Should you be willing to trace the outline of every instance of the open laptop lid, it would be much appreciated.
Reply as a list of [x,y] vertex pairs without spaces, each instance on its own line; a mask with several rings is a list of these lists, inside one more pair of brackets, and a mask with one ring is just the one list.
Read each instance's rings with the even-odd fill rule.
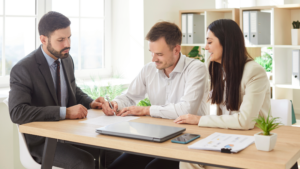
[[184,128],[167,126],[150,124],[145,123],[129,122],[119,122],[121,123],[117,123],[96,129],[97,133],[110,135],[122,137],[132,138],[158,142],[162,142],[174,137],[180,134],[187,129]]

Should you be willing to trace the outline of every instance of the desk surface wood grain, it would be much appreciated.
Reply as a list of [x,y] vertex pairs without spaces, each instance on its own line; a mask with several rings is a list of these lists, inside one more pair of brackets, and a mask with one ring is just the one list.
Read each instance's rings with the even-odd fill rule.
[[273,151],[269,152],[260,151],[256,149],[255,144],[251,145],[237,154],[229,154],[211,151],[188,149],[188,146],[206,137],[215,132],[230,134],[253,135],[260,131],[257,127],[252,130],[241,131],[243,130],[234,130],[215,128],[209,128],[199,127],[195,125],[183,125],[175,124],[172,120],[148,117],[142,117],[132,121],[137,122],[173,126],[182,127],[186,128],[185,133],[201,134],[201,138],[194,141],[188,144],[179,144],[171,143],[171,139],[162,143],[158,143],[140,140],[103,135],[101,135],[95,132],[95,128],[102,127],[93,124],[79,123],[81,121],[104,115],[101,110],[89,110],[87,118],[79,120],[65,120],[54,122],[33,122],[19,126],[20,132],[29,134],[43,136],[68,141],[96,146],[149,155],[159,157],[163,157],[181,160],[226,166],[242,168],[269,168],[276,169],[291,168],[300,157],[300,127],[283,126],[273,131],[278,134],[278,136],[276,145]]

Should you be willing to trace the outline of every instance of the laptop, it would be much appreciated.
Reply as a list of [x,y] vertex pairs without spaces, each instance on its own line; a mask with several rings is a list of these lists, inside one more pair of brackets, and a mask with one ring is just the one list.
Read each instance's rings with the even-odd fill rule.
[[150,124],[145,123],[131,122],[120,122],[96,129],[96,132],[102,134],[116,136],[130,138],[144,140],[156,142],[163,142],[172,138],[178,135],[179,135],[187,129],[184,128],[167,126]]

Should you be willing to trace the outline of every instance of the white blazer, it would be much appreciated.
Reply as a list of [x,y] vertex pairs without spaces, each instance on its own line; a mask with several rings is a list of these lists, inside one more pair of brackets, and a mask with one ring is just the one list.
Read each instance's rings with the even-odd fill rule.
[[217,116],[214,115],[202,116],[199,121],[198,126],[205,127],[215,127],[233,129],[253,129],[255,124],[253,119],[258,117],[259,114],[266,117],[271,108],[270,101],[270,84],[265,71],[264,68],[254,61],[248,61],[245,65],[243,75],[241,82],[240,91],[240,107],[239,111],[231,111],[229,115],[222,115],[222,112],[219,106],[217,108]]

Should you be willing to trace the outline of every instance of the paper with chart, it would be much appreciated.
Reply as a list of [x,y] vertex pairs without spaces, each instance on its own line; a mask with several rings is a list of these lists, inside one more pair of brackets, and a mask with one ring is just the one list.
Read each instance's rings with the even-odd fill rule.
[[127,116],[123,117],[119,116],[109,116],[104,115],[94,118],[89,119],[87,120],[79,122],[81,123],[85,123],[94,124],[100,126],[105,126],[116,123],[122,122],[129,121],[139,118],[140,117],[131,116]]
[[222,148],[231,148],[231,152],[237,153],[238,152],[244,149],[253,143],[254,143],[254,136],[237,135],[231,134],[226,134],[218,133],[216,132],[205,138],[187,147],[191,149],[210,150],[217,151],[221,151]]

